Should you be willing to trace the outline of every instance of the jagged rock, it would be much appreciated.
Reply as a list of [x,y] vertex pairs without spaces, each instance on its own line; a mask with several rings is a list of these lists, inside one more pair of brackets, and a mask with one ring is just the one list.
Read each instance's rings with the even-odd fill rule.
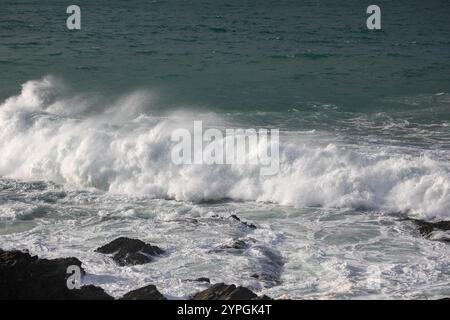
[[124,295],[120,300],[167,300],[157,289],[154,285],[149,285],[132,291],[131,291]]
[[242,220],[236,215],[234,214],[233,213],[230,217],[235,220],[240,222]]
[[254,224],[243,221],[236,215],[234,214],[233,213],[230,217],[235,220],[239,222],[247,227],[251,229],[257,229],[257,228]]
[[228,285],[221,283],[216,284],[209,288],[196,294],[192,298],[192,300],[265,300],[270,298],[266,296],[259,297],[253,292],[247,288],[241,286],[237,287],[234,285]]
[[156,246],[153,246],[144,242],[140,240],[127,238],[125,237],[120,237],[105,245],[97,249],[96,248],[96,252],[107,254],[112,254],[112,258],[117,264],[121,266],[136,265],[148,263],[152,261],[153,257],[164,253],[164,250]]
[[[446,231],[450,230],[450,221],[429,222],[428,222],[421,220],[414,220],[414,222],[418,225],[420,234],[425,238],[429,238],[433,232],[437,230]],[[442,239],[442,241],[450,241],[449,239]]]
[[114,298],[108,295],[102,288],[94,286],[95,285],[86,285],[88,286],[83,286],[79,289],[75,289],[71,290],[71,295],[70,299],[75,300],[113,300]]
[[0,249],[0,299],[78,299],[89,300],[93,299],[97,300],[112,299],[112,297],[105,293],[101,288],[93,286],[84,286],[79,289],[68,290],[66,282],[68,277],[67,268],[72,265],[79,266],[83,275],[84,271],[81,267],[81,262],[75,258],[65,258],[49,260],[45,259],[40,259],[27,253],[19,251],[5,251]]

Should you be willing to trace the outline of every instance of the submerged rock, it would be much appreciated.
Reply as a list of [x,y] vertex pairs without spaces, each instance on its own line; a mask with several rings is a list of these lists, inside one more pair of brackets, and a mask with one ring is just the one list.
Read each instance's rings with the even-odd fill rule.
[[230,244],[224,245],[220,248],[226,249],[229,249],[244,250],[250,247],[250,244],[246,242],[243,240],[237,239],[239,240],[236,240],[232,243]]
[[276,286],[281,284],[281,275],[283,271],[284,262],[283,258],[281,254],[278,250],[268,247],[262,246],[257,246],[253,249],[258,251],[257,259],[259,266],[259,270],[254,270],[252,277],[260,281],[264,282],[265,287],[271,287]]
[[249,289],[241,286],[237,287],[234,285],[228,285],[221,283],[214,285],[207,289],[196,294],[192,298],[192,300],[270,300],[270,298],[266,296],[260,297],[253,292]]
[[211,251],[217,253],[231,250],[232,251],[236,253],[241,253],[245,250],[251,247],[251,244],[248,242],[252,240],[253,239],[244,239],[246,240],[240,239],[235,239],[228,243],[220,245]]
[[132,291],[131,291],[124,295],[120,300],[167,300],[157,289],[154,285],[149,285]]
[[125,237],[120,237],[105,245],[97,249],[96,248],[96,252],[107,254],[112,254],[112,258],[118,265],[123,266],[136,265],[148,263],[152,261],[154,256],[160,255],[164,253],[165,251],[158,247],[146,243],[140,240],[127,238]]
[[239,222],[243,225],[251,229],[257,229],[257,228],[254,224],[243,221],[237,216],[237,215],[233,214],[229,217]]
[[81,287],[80,289],[68,290],[66,282],[68,277],[67,268],[72,265],[78,266],[84,275],[84,271],[81,266],[81,262],[76,258],[65,258],[49,260],[45,259],[40,259],[27,253],[19,251],[5,251],[0,249],[0,299],[59,299],[108,300],[113,298],[104,292],[101,288],[90,285]]
[[205,277],[200,277],[202,278],[198,278],[193,281],[197,282],[203,282],[210,283],[210,279]]
[[190,279],[182,280],[185,282],[199,282],[210,283],[210,279],[205,277],[199,277],[201,278],[194,279]]

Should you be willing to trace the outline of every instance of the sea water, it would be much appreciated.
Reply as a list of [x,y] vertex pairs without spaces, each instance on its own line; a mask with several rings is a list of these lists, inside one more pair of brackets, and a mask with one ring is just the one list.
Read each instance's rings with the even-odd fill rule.
[[[367,1],[225,1],[78,1],[82,15],[81,31],[67,30],[65,8],[57,1],[38,2],[2,0],[0,16],[0,247],[4,249],[25,249],[42,257],[78,257],[88,273],[82,283],[98,285],[117,297],[135,288],[154,283],[167,298],[186,298],[208,285],[190,280],[206,276],[213,282],[233,283],[276,298],[335,299],[439,298],[450,295],[449,246],[442,240],[450,237],[446,232],[436,233],[431,240],[420,236],[412,219],[435,221],[450,220],[450,4],[446,0],[427,3],[420,1],[378,1],[382,11],[382,31],[368,31],[365,24]],[[229,128],[279,129],[280,165],[276,175],[262,176],[257,165],[175,165],[171,159],[171,133],[177,128],[191,127],[195,120],[220,131]],[[146,265],[120,267],[94,249],[120,236],[137,238],[165,249],[167,254]],[[229,249],[240,239],[246,245]],[[256,225],[255,230],[242,222]]]

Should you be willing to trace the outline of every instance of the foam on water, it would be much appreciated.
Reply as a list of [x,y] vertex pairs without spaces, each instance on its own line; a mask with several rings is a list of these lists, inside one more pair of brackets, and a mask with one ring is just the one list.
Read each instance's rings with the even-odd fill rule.
[[[98,113],[89,113],[90,100],[82,96],[70,96],[59,82],[50,76],[41,80],[28,82],[24,84],[20,95],[9,98],[0,105],[0,175],[7,177],[29,180],[40,179],[60,183],[76,189],[93,188],[118,194],[139,195],[155,198],[193,201],[197,202],[226,199],[267,202],[298,207],[320,207],[383,210],[396,212],[400,211],[424,219],[448,219],[450,212],[450,167],[447,154],[424,151],[410,155],[388,147],[373,149],[361,147],[349,149],[338,143],[325,144],[316,142],[311,138],[307,141],[290,137],[289,142],[280,137],[280,172],[273,176],[260,176],[259,166],[241,165],[206,165],[178,166],[171,162],[171,133],[174,128],[191,126],[195,115],[186,113],[181,115],[176,113],[162,117],[142,114],[144,107],[151,103],[151,95],[142,91],[130,94]],[[216,124],[225,125],[218,115],[210,116]]]
[[[153,96],[143,91],[130,94],[96,112],[90,109],[102,99],[71,94],[56,80],[49,77],[24,84],[21,94],[2,103],[0,107],[0,175],[0,242],[2,249],[22,249],[46,258],[74,256],[80,259],[87,272],[82,283],[99,285],[116,297],[147,284],[154,284],[169,298],[187,298],[194,293],[206,288],[207,284],[188,280],[207,277],[214,283],[223,282],[247,286],[256,292],[278,298],[439,298],[449,295],[449,248],[447,244],[432,240],[446,238],[446,234],[434,233],[431,240],[419,237],[415,224],[386,213],[399,212],[424,219],[449,219],[449,175],[448,154],[386,145],[350,145],[337,140],[329,144],[323,131],[297,130],[282,133],[280,140],[280,173],[274,176],[260,176],[258,166],[175,166],[170,160],[170,132],[177,127],[190,127],[196,116],[185,112],[156,116],[143,113]],[[96,248],[120,236],[137,238],[165,249],[167,254],[146,265],[120,268],[108,257],[95,252]],[[225,116],[211,115],[201,115],[205,123],[222,128],[229,127]],[[234,214],[258,227],[254,229],[232,218]]]
[[[253,202],[202,204],[136,197],[89,191],[71,191],[60,188],[67,195],[45,205],[46,212],[35,215],[49,190],[41,186],[37,191],[35,184],[3,179],[2,206],[30,212],[30,217],[2,220],[0,240],[2,249],[19,249],[48,258],[74,256],[80,258],[87,273],[82,283],[99,285],[112,295],[119,297],[130,290],[154,283],[166,296],[173,298],[187,298],[194,293],[207,288],[207,284],[188,280],[207,277],[214,283],[223,282],[246,286],[257,292],[275,297],[313,299],[332,298],[437,298],[449,295],[450,264],[448,244],[421,238],[413,224],[379,212],[362,212],[341,210],[303,209]],[[119,267],[108,257],[94,250],[119,236],[126,236],[141,239],[166,250],[166,254],[157,258],[151,263],[139,266]],[[241,220],[254,223],[258,229],[251,228],[232,218],[233,213],[239,215]],[[237,241],[246,244],[235,248],[231,245]],[[48,185],[54,193],[58,186]]]

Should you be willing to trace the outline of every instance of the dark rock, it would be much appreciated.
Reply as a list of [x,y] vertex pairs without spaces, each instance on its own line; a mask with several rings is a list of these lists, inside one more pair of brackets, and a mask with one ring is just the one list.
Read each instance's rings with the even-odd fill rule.
[[234,214],[233,213],[230,217],[235,220],[240,222],[241,220],[239,217]]
[[432,225],[433,224],[422,222],[417,222],[419,228],[419,232],[422,236],[427,237],[433,232],[434,228]]
[[94,286],[95,285],[88,285],[86,286],[82,286],[78,291],[77,289],[71,290],[71,299],[76,300],[113,300],[114,298],[108,295],[102,288]]
[[191,279],[183,280],[186,282],[201,282],[210,283],[210,279],[205,277],[201,277],[196,279]]
[[81,267],[81,262],[75,258],[65,258],[49,260],[45,259],[40,259],[27,253],[19,251],[5,251],[0,249],[0,299],[79,299],[88,300],[93,299],[98,300],[113,299],[100,288],[93,286],[84,286],[79,289],[68,290],[66,282],[70,274],[67,274],[67,268],[72,265],[79,266],[84,275],[84,271]]
[[[428,222],[421,220],[414,220],[414,221],[418,226],[419,232],[423,237],[428,238],[430,237],[432,232],[436,230],[446,231],[450,230],[450,221],[429,222]],[[446,239],[443,239],[443,241],[450,241],[450,240]]]
[[238,239],[239,240],[234,240],[232,243],[220,245],[220,246],[213,250],[211,251],[216,252],[222,252],[228,250],[234,250],[239,253],[246,249],[250,248],[250,244],[244,240]]
[[192,300],[260,300],[269,298],[265,296],[259,297],[253,292],[247,288],[241,286],[237,287],[234,285],[228,285],[221,283],[216,284],[209,288],[196,294],[192,298]]
[[229,217],[239,222],[245,226],[251,229],[257,229],[257,228],[254,224],[243,221],[237,216],[237,215],[233,214]]
[[263,282],[265,287],[268,288],[279,285],[281,284],[280,275],[280,274],[277,269],[274,273],[268,272],[264,272],[264,271],[259,274],[252,274],[250,277],[258,280],[262,282]]
[[242,222],[245,226],[251,229],[257,229],[257,227],[253,224],[246,222]]
[[250,245],[243,240],[235,240],[231,245],[227,245],[223,246],[223,248],[232,249],[243,250],[248,248],[249,246]]
[[113,254],[112,258],[117,264],[121,266],[136,265],[148,263],[152,261],[154,256],[159,255],[164,253],[164,251],[158,247],[147,244],[140,240],[127,238],[125,237],[120,237],[105,245],[97,249],[96,248],[96,252],[107,254]]
[[120,300],[167,300],[157,289],[154,285],[149,285],[132,291],[131,291],[124,295]]

